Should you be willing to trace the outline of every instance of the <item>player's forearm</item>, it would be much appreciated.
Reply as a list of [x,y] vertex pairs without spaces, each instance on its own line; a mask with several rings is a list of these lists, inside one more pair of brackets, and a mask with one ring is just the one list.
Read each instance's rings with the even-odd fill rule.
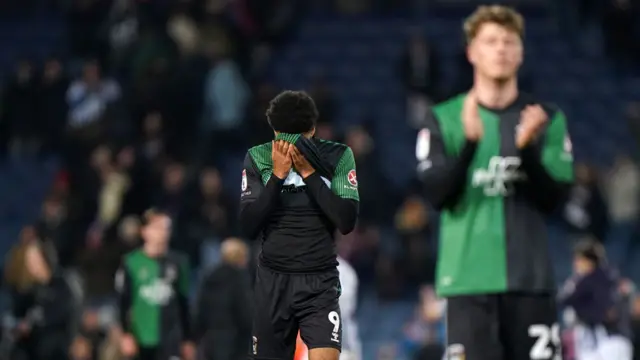
[[241,204],[240,214],[239,219],[242,230],[248,238],[253,239],[257,236],[266,220],[276,206],[279,194],[280,194],[284,180],[272,175],[271,177],[257,199],[249,203]]
[[342,198],[334,193],[324,182],[318,172],[312,174],[303,180],[307,186],[307,190],[319,206],[325,215],[342,234],[348,234],[354,229],[357,221],[358,209],[358,202],[354,200]]
[[545,168],[540,159],[540,154],[539,149],[532,145],[524,148],[520,151],[522,162],[521,166],[528,178],[530,184],[528,191],[530,198],[536,205],[541,210],[548,213],[554,211],[559,205],[563,203],[570,188],[570,184],[555,180]]
[[438,210],[454,207],[458,201],[464,190],[467,177],[467,172],[475,153],[477,146],[476,142],[467,141],[458,157],[454,159],[449,159],[445,162],[437,164],[432,164],[427,168],[419,170],[419,175],[424,185],[426,199]]

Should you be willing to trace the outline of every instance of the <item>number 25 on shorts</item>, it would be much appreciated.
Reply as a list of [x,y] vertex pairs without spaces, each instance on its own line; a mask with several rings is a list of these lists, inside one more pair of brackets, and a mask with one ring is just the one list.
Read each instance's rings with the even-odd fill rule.
[[561,343],[559,326],[557,323],[550,326],[543,324],[536,324],[529,326],[528,331],[529,336],[535,339],[533,346],[531,347],[529,355],[531,360],[561,360],[562,358],[560,352]]

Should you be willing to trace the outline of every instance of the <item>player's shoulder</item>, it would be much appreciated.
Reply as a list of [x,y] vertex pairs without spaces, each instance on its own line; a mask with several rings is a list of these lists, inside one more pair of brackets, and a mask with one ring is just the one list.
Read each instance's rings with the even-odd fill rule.
[[423,121],[420,127],[435,130],[439,129],[442,123],[450,122],[458,122],[466,94],[467,93],[462,93],[436,104],[432,106],[423,119]]
[[314,142],[318,149],[320,153],[324,156],[326,160],[335,165],[346,153],[352,153],[352,152],[349,146],[343,143],[322,139],[314,138]]
[[245,167],[251,165],[251,167],[255,167],[259,170],[263,168],[267,168],[271,166],[271,162],[272,142],[267,142],[252,147],[248,149],[244,162]]
[[135,262],[140,260],[144,255],[141,249],[140,248],[136,248],[136,249],[130,251],[124,254],[122,258],[122,263],[126,266],[133,266]]
[[271,156],[272,146],[272,142],[266,142],[252,147],[248,149],[247,154],[247,156],[249,156],[254,159],[257,158],[265,156]]

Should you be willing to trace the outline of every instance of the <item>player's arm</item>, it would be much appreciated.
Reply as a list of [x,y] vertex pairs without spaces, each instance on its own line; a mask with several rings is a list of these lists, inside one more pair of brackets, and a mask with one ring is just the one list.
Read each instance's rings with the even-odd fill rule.
[[527,192],[534,203],[543,211],[550,212],[563,202],[569,190],[574,177],[571,143],[567,129],[567,123],[565,115],[559,110],[552,115],[542,142],[538,144],[532,141],[521,149],[522,168],[529,179],[529,187]]
[[190,268],[187,259],[183,257],[177,257],[178,273],[178,278],[174,290],[176,294],[180,318],[180,325],[184,341],[188,341],[192,340],[192,334],[191,320],[189,308],[189,300],[188,300],[190,284]]
[[239,219],[241,227],[245,235],[251,239],[255,239],[258,235],[268,217],[276,207],[279,194],[280,194],[284,180],[272,175],[266,184],[267,185],[263,185],[260,174],[251,156],[247,153],[244,161],[244,165],[241,194]]
[[467,171],[477,149],[477,141],[466,140],[458,156],[451,156],[447,154],[439,124],[433,113],[426,117],[424,125],[417,136],[416,151],[418,176],[424,185],[424,193],[426,198],[437,210],[448,209],[455,207],[464,190],[467,177]]
[[132,303],[132,283],[130,275],[125,264],[124,264],[116,271],[115,286],[118,296],[119,321],[123,332],[126,333],[130,333],[130,322],[129,313]]
[[307,191],[321,209],[325,215],[342,234],[349,234],[354,228],[357,221],[359,202],[359,195],[357,185],[355,160],[352,150],[347,147],[340,159],[336,167],[331,183],[331,189],[326,185],[317,171],[304,178],[304,181],[307,186]]

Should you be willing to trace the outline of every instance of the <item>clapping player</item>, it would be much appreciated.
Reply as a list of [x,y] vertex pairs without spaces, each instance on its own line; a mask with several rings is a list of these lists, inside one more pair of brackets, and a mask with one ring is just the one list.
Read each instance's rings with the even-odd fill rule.
[[440,240],[436,284],[438,294],[447,298],[447,355],[449,360],[560,360],[559,333],[556,318],[555,287],[547,241],[546,216],[560,204],[573,179],[572,152],[565,116],[557,107],[520,92],[517,83],[517,73],[523,58],[524,22],[521,15],[508,6],[480,6],[466,21],[464,27],[467,40],[467,56],[474,69],[474,81],[472,90],[435,106],[419,134],[416,149],[420,177],[423,181],[426,198],[441,212]]

